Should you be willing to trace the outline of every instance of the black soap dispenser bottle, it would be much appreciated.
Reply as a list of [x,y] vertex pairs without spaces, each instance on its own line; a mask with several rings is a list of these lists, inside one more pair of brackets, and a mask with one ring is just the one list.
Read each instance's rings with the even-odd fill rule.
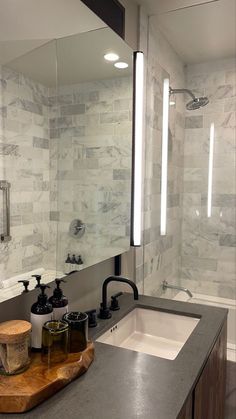
[[31,346],[33,351],[40,351],[42,346],[42,330],[43,326],[46,321],[52,320],[53,310],[52,304],[50,303],[46,294],[45,293],[46,288],[51,288],[44,284],[40,284],[39,288],[41,292],[38,297],[38,300],[32,305],[31,310],[30,321],[32,325]]
[[66,282],[62,279],[55,279],[56,284],[56,288],[54,290],[53,295],[49,298],[49,302],[52,304],[53,310],[53,319],[56,320],[61,320],[64,314],[68,313],[68,299],[63,295],[63,291],[60,287],[61,282]]

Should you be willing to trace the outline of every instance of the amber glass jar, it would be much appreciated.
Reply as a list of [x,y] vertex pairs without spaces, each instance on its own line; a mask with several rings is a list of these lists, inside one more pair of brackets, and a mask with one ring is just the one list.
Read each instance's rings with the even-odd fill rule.
[[66,322],[59,320],[52,320],[46,322],[43,327],[42,336],[42,361],[46,363],[50,366],[57,363],[63,362],[67,359],[68,355],[68,325]]

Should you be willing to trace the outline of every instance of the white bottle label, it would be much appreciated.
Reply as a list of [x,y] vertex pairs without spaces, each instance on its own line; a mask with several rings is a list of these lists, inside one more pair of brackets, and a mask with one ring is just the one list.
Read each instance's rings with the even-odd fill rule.
[[54,308],[53,311],[53,319],[56,320],[61,320],[64,314],[66,314],[68,311],[68,305],[63,307],[58,308]]
[[41,349],[42,345],[42,330],[44,323],[50,320],[52,320],[52,313],[41,315],[31,313],[30,321],[32,325],[31,342],[31,347],[37,349]]

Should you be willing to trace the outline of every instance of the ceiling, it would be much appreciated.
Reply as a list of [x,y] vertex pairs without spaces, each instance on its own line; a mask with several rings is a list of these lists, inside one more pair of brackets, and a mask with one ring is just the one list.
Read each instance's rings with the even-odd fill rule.
[[192,7],[201,4],[218,1],[220,0],[139,0],[138,3],[144,5],[149,15],[155,15],[172,11],[185,8],[186,7]]
[[71,35],[101,28],[106,26],[102,20],[100,19],[80,1],[75,0],[0,0],[0,64],[6,63],[48,42],[49,40],[56,39]]
[[[120,37],[109,28],[103,28],[97,30],[79,34],[63,38],[56,41],[52,41],[8,63],[9,67],[49,87],[55,86],[56,82],[56,70],[57,72],[57,79],[59,86],[119,77],[131,74],[132,70],[132,65],[133,51]],[[109,52],[114,52],[118,54],[121,61],[127,62],[130,66],[126,69],[116,69],[112,63],[104,60],[104,54]]]
[[[150,14],[152,14],[151,20],[152,24],[157,25],[172,46],[186,64],[195,63],[232,57],[236,56],[236,0],[221,0],[208,2],[201,0],[139,0],[148,5]],[[162,12],[171,8],[172,4],[172,11],[165,13]],[[173,8],[178,8],[183,7],[179,10],[173,10]]]

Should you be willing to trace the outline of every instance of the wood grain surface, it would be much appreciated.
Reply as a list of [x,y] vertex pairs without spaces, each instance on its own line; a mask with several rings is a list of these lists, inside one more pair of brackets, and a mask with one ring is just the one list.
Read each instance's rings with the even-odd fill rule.
[[48,368],[47,364],[41,362],[41,354],[38,353],[32,354],[30,367],[26,371],[21,374],[12,376],[0,376],[0,413],[18,413],[28,411],[45,400],[75,379],[87,371],[94,358],[94,347],[93,343],[89,343],[86,350],[80,353],[69,354],[68,359],[63,363],[55,365],[49,368]]

